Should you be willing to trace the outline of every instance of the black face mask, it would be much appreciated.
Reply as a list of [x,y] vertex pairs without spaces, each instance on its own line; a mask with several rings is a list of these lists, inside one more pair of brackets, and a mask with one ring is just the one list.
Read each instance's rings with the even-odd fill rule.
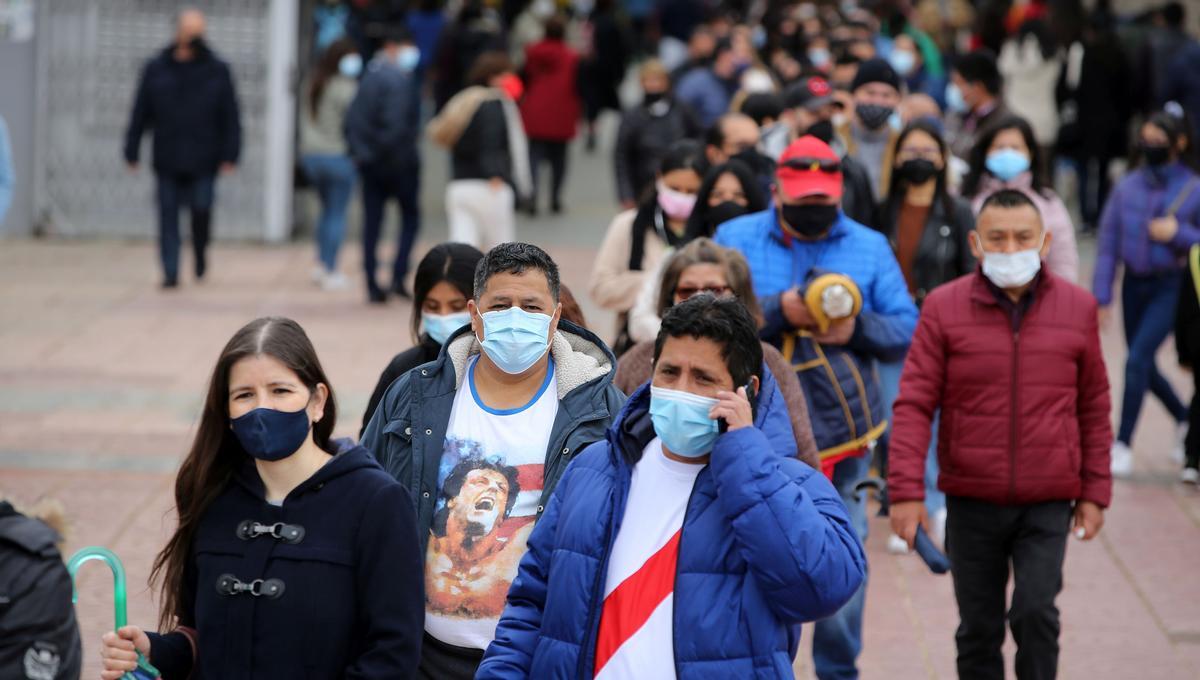
[[803,132],[801,136],[807,135],[811,135],[828,144],[832,143],[835,132],[834,126],[831,120],[821,120],[810,126],[807,130]]
[[1170,147],[1163,145],[1151,145],[1143,143],[1139,145],[1141,152],[1147,163],[1151,166],[1161,166],[1166,164],[1170,158]]
[[768,166],[770,160],[752,148],[748,148],[730,157],[730,160],[736,160],[747,166],[750,170],[756,174],[769,174],[770,170]]
[[666,94],[665,92],[647,92],[644,94],[643,105],[647,107],[651,106],[661,101],[665,98]]
[[203,36],[196,36],[186,42],[184,46],[191,50],[195,56],[202,56],[207,54],[209,50],[208,46]]
[[876,104],[867,104],[861,103],[856,105],[855,110],[857,116],[864,126],[872,130],[876,130],[884,126],[888,121],[894,110],[893,108]]
[[780,208],[781,217],[790,229],[803,236],[810,238],[815,238],[825,233],[832,227],[838,216],[838,205],[794,205],[782,204]]
[[748,213],[748,208],[732,201],[726,201],[708,208],[705,217],[706,235],[711,237],[719,226],[724,223]]
[[919,158],[908,160],[902,163],[898,170],[899,177],[904,180],[913,185],[918,185],[923,184],[933,177],[938,173],[938,169],[933,162],[927,159]]

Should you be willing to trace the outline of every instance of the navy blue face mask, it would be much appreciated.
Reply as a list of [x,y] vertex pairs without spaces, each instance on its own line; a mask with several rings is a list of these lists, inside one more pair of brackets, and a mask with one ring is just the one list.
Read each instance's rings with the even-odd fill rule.
[[277,461],[291,456],[303,445],[311,428],[306,408],[291,413],[265,408],[257,408],[231,421],[231,427],[244,450],[255,459],[266,461]]

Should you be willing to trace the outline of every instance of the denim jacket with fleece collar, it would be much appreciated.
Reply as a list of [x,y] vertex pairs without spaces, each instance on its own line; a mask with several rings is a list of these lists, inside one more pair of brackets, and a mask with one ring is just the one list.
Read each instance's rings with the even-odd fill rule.
[[[362,444],[373,453],[383,467],[408,490],[416,506],[418,530],[424,552],[432,524],[438,493],[438,470],[455,397],[465,378],[469,358],[481,352],[480,344],[469,327],[462,328],[447,341],[437,359],[414,369],[391,384],[364,434]],[[539,518],[567,464],[588,445],[604,439],[605,433],[625,403],[625,396],[611,384],[616,361],[610,349],[596,335],[563,319],[551,345],[559,407],[552,429],[544,465],[544,486],[537,510]]]

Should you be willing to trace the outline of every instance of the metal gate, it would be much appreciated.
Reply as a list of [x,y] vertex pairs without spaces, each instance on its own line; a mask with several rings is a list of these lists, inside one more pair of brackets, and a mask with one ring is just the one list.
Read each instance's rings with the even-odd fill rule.
[[[37,159],[34,192],[39,218],[52,234],[71,236],[151,236],[157,232],[149,134],[143,142],[141,171],[133,175],[126,170],[120,151],[142,65],[171,42],[178,2],[171,0],[45,0],[39,4]],[[208,15],[208,41],[232,69],[240,107],[243,143],[237,174],[218,179],[214,233],[217,238],[280,240],[287,237],[290,194],[293,98],[289,83],[295,60],[296,8],[294,0],[211,0],[193,4]]]

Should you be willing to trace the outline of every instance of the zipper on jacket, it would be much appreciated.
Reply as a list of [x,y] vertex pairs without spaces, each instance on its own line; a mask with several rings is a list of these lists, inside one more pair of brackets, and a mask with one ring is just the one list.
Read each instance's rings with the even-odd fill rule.
[[1016,329],[1013,333],[1013,352],[1010,409],[1010,443],[1009,452],[1010,464],[1009,487],[1009,503],[1015,502],[1016,490],[1016,470],[1018,423],[1017,413],[1018,407],[1019,346],[1020,331]]
[[[700,477],[707,468],[711,473],[711,462],[698,474],[689,495],[680,529],[680,536],[677,547],[676,565],[672,588],[672,655],[676,678],[682,677],[680,672],[679,661],[675,641],[679,630],[677,617],[678,595],[678,578],[683,544],[684,532],[690,512],[696,489],[699,484]],[[714,481],[714,495],[716,494]]]

